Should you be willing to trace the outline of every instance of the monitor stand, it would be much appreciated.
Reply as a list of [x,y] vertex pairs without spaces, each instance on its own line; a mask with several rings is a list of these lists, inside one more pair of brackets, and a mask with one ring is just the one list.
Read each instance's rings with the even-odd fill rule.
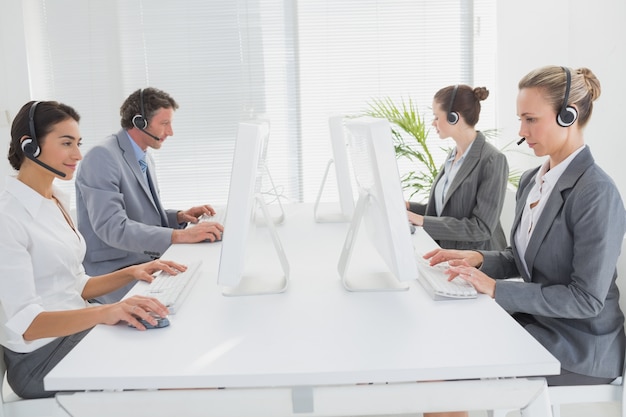
[[334,159],[330,158],[328,161],[316,199],[314,206],[314,218],[317,223],[331,223],[350,222],[350,215],[346,214],[346,209],[342,206],[340,212],[321,213],[318,211],[320,202],[323,192],[329,173],[331,167],[334,163]]
[[255,202],[261,211],[268,230],[282,270],[283,276],[268,276],[267,271],[259,270],[252,273],[243,272],[239,284],[234,287],[230,287],[222,286],[221,291],[224,296],[242,296],[257,295],[278,294],[286,291],[289,281],[289,265],[287,257],[278,235],[274,222],[271,217],[268,208],[260,194],[255,194]]
[[[285,217],[285,213],[280,199],[281,195],[279,194],[271,176],[269,169],[265,164],[263,170],[268,178],[271,185],[271,192],[263,193],[264,194],[270,194],[274,196],[278,202],[279,209],[279,213],[276,215],[270,215],[268,218],[262,211],[259,215],[258,210],[255,210],[255,221],[256,225],[265,225],[271,222],[274,224],[280,224],[284,221]],[[269,207],[268,212],[269,214]]]
[[369,193],[361,192],[358,199],[341,254],[338,265],[338,269],[343,285],[346,290],[351,292],[384,291],[405,291],[409,289],[408,283],[398,281],[392,272],[387,268],[387,270],[368,273],[359,272],[353,276],[348,275],[351,258],[354,252],[361,223],[370,202],[371,197]]

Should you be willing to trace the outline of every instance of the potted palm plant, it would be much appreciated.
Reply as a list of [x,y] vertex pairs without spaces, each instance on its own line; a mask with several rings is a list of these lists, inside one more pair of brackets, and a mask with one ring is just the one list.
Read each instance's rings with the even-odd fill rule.
[[[409,198],[417,201],[427,199],[432,185],[440,168],[440,162],[435,161],[427,140],[430,129],[426,124],[424,118],[419,112],[417,107],[410,98],[406,102],[403,98],[398,105],[389,97],[376,98],[367,103],[367,108],[362,114],[368,116],[387,119],[391,123],[396,158],[405,158],[412,162],[419,162],[414,165],[418,170],[413,169],[401,175],[403,188],[409,190]],[[513,187],[517,187],[519,181],[520,171],[510,169],[508,181]],[[498,133],[495,129],[481,131],[488,137],[493,137]],[[503,152],[507,151],[510,143],[501,148]],[[441,148],[446,153],[450,150]]]
[[391,125],[395,151],[397,158],[406,158],[412,162],[419,162],[416,166],[425,169],[411,170],[401,176],[403,187],[410,190],[410,197],[427,198],[431,187],[440,167],[435,161],[427,143],[429,129],[426,125],[424,118],[418,111],[417,107],[410,98],[406,102],[403,98],[399,105],[395,104],[390,97],[380,99],[376,98],[368,102],[368,107],[364,114],[368,116],[387,119]]

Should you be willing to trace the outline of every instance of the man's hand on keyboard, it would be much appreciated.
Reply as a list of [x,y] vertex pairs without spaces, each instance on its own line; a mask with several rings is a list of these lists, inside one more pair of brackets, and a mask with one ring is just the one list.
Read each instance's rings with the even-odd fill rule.
[[149,283],[153,281],[154,277],[153,274],[159,271],[163,271],[171,275],[175,275],[186,270],[188,267],[182,264],[167,260],[158,259],[153,261],[127,267],[128,273],[135,279],[145,281]]
[[207,240],[213,242],[217,240],[221,240],[224,228],[222,224],[215,222],[200,222],[191,227],[184,229],[174,229],[172,232],[172,243],[195,243],[202,242]]
[[214,209],[211,205],[203,205],[201,206],[196,206],[184,211],[179,211],[177,214],[177,220],[179,224],[188,222],[191,223],[198,223],[199,217],[203,215],[212,216],[216,213]]

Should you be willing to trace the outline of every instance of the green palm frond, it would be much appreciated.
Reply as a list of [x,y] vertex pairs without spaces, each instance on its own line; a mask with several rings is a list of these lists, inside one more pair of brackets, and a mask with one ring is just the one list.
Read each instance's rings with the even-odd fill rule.
[[397,158],[406,158],[414,162],[418,162],[425,167],[425,171],[417,172],[413,171],[406,174],[401,178],[404,188],[410,190],[410,196],[427,196],[438,172],[438,168],[426,142],[429,132],[423,117],[419,112],[417,107],[410,98],[407,102],[403,98],[397,106],[390,97],[376,98],[367,103],[368,107],[363,114],[368,116],[387,119],[392,124],[392,135]]
[[[439,167],[435,162],[426,140],[431,129],[426,124],[424,118],[419,112],[417,107],[410,98],[406,102],[403,98],[398,104],[389,97],[371,99],[367,104],[367,109],[360,115],[387,119],[391,125],[395,151],[397,158],[406,158],[424,168],[419,171],[411,171],[402,175],[401,179],[404,190],[409,190],[410,197],[427,198],[433,183],[438,173]],[[510,170],[508,182],[516,188],[522,173],[518,170]],[[481,132],[488,138],[496,138],[498,134],[498,129],[488,129]],[[501,148],[502,152],[510,151],[510,143]],[[442,149],[446,154],[450,149]]]

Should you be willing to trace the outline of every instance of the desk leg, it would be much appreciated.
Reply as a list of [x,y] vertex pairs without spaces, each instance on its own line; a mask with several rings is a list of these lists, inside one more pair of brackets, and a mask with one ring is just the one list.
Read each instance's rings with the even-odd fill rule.
[[540,392],[538,392],[536,397],[525,407],[521,409],[521,413],[520,413],[522,417],[551,417],[553,416],[549,398],[547,383],[546,384],[544,380],[544,385]]
[[294,387],[291,389],[292,399],[292,408],[294,414],[305,413],[314,413],[314,397],[313,387],[302,386],[300,387]]

